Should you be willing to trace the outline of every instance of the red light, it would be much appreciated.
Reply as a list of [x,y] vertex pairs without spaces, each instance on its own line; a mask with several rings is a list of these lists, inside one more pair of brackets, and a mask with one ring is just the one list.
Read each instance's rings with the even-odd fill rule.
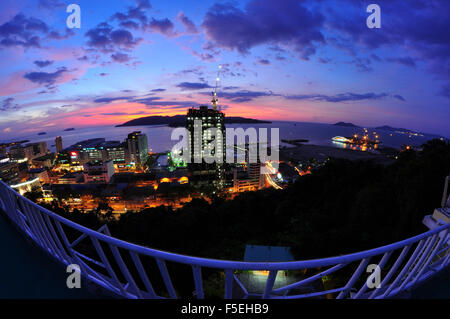
[[77,153],[75,152],[71,152],[71,156],[77,156]]

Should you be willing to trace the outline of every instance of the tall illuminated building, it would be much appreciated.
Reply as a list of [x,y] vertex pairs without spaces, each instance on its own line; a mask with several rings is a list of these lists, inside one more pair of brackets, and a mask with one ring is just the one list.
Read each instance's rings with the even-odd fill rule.
[[[189,159],[188,168],[191,174],[191,184],[195,187],[213,187],[217,189],[222,189],[225,181],[225,161],[226,153],[225,136],[224,113],[218,110],[209,108],[206,106],[201,106],[198,108],[193,108],[189,109],[186,118],[186,128],[189,133],[190,142],[189,153]],[[214,140],[216,147],[210,155],[222,158],[222,163],[215,161],[212,163],[207,163],[204,158],[206,154],[206,146]],[[216,136],[209,135],[208,128],[215,128],[218,130]],[[195,130],[202,135],[198,138],[198,147],[195,147],[196,139]],[[201,158],[201,160],[196,162],[196,158]]]
[[142,165],[147,161],[148,155],[148,141],[147,136],[139,131],[134,132],[129,134],[126,140],[129,159],[129,162],[137,164]]
[[57,136],[55,139],[56,152],[59,153],[63,150],[63,145],[62,138],[61,136]]

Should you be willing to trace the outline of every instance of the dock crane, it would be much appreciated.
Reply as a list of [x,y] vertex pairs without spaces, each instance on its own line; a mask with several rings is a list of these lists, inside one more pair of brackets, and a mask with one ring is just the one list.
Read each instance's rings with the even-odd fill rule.
[[217,104],[218,100],[217,95],[217,89],[219,84],[221,71],[222,69],[222,65],[219,65],[218,70],[219,68],[218,73],[216,79],[216,84],[213,92],[212,93],[213,97],[212,101],[214,111],[215,110],[217,109]]

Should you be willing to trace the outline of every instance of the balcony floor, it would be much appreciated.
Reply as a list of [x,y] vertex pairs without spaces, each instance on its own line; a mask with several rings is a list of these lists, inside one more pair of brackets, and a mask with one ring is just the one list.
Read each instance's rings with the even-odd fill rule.
[[83,288],[77,289],[69,289],[66,285],[67,274],[61,265],[43,252],[27,242],[9,222],[0,210],[0,256],[2,256],[0,263],[0,299],[90,299],[96,297]]
[[424,283],[415,289],[411,293],[410,298],[419,299],[450,299],[450,270],[447,266],[447,269],[441,272]]

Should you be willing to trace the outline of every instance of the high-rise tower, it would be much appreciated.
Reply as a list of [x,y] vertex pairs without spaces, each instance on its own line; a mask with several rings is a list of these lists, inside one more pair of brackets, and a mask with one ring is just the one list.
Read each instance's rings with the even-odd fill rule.
[[138,164],[143,165],[146,161],[148,157],[148,141],[147,136],[139,131],[134,132],[129,134],[127,139],[126,139],[129,157],[129,161]]
[[[188,110],[186,121],[186,128],[189,133],[190,143],[189,152],[190,150],[188,168],[191,174],[191,182],[194,187],[213,187],[217,189],[223,189],[225,178],[225,161],[226,153],[225,136],[224,113],[215,109],[211,109],[206,106],[201,106],[198,108],[192,108]],[[207,145],[214,142],[215,147],[209,155],[215,156],[216,160],[212,163],[205,160],[205,156],[208,154]],[[216,129],[215,137],[211,135],[209,129]]]
[[57,153],[60,153],[63,149],[63,145],[62,138],[61,136],[57,136],[55,140],[56,150]]

